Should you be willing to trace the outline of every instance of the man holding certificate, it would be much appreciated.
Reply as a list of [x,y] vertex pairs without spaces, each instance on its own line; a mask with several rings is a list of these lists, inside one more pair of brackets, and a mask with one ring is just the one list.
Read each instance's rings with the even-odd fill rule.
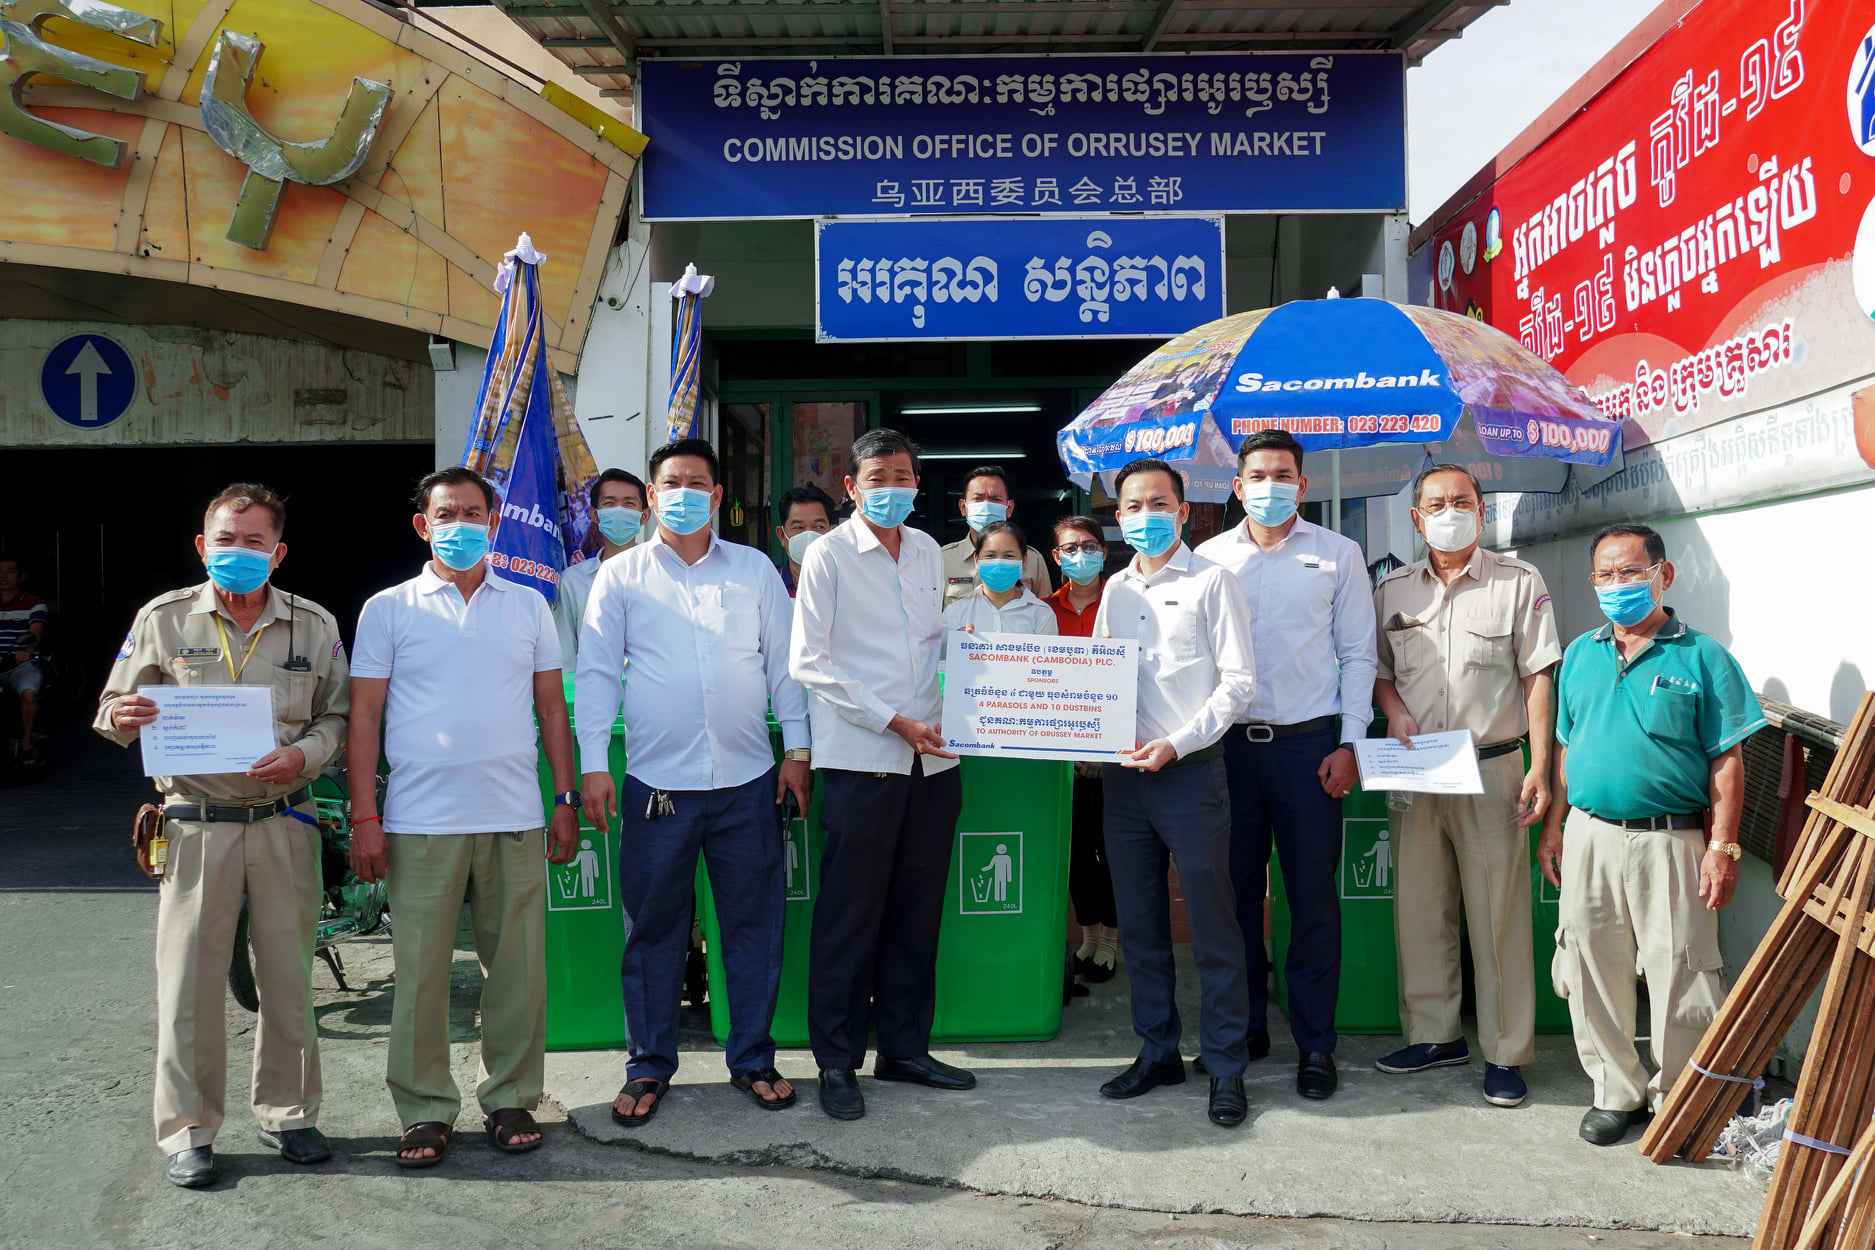
[[[1469,732],[1476,747],[1483,793],[1401,794],[1389,814],[1397,873],[1395,915],[1405,1045],[1376,1061],[1382,1072],[1404,1074],[1470,1062],[1461,1023],[1460,904],[1469,919],[1486,1102],[1517,1107],[1528,1094],[1519,1070],[1534,1054],[1534,995],[1528,826],[1548,808],[1554,695],[1553,670],[1561,657],[1552,606],[1542,576],[1533,566],[1480,548],[1481,493],[1473,475],[1460,465],[1436,464],[1421,472],[1414,484],[1412,520],[1428,545],[1428,558],[1392,572],[1375,590],[1378,663],[1375,697],[1393,737],[1403,742],[1420,733]],[[1531,763],[1526,773],[1521,752],[1527,733]]]
[[[218,1177],[212,1146],[223,1120],[226,1080],[225,985],[243,896],[249,901],[253,967],[261,1004],[253,1061],[252,1103],[263,1141],[292,1163],[321,1163],[331,1152],[316,1126],[321,1089],[319,1052],[312,1014],[310,970],[322,885],[319,839],[305,786],[341,748],[349,706],[347,665],[336,622],[323,608],[269,584],[285,554],[283,501],[265,486],[235,483],[210,502],[196,547],[210,575],[203,584],[161,595],[140,610],[105,682],[93,728],[121,746],[162,729],[164,691],[234,686],[257,690],[271,700],[271,716],[260,745],[273,744],[241,770],[152,777],[162,799],[167,855],[161,874],[155,954],[158,1024],[154,1104],[157,1145],[169,1158],[167,1178],[181,1187],[203,1187]],[[240,701],[232,721],[265,705],[254,699]],[[216,743],[201,742],[207,759]]]
[[1185,894],[1201,988],[1201,1054],[1211,1078],[1208,1117],[1222,1128],[1240,1125],[1248,1113],[1243,1081],[1250,1021],[1245,951],[1230,876],[1230,811],[1220,739],[1247,711],[1254,690],[1250,606],[1230,573],[1186,548],[1179,535],[1189,515],[1181,477],[1164,461],[1134,460],[1117,474],[1118,520],[1136,558],[1107,584],[1096,618],[1094,638],[1138,640],[1137,747],[1104,768],[1105,840],[1130,987],[1133,1025],[1143,1045],[1133,1066],[1100,1087],[1106,1098],[1129,1099],[1184,1080],[1167,883],[1168,860],[1176,861]]

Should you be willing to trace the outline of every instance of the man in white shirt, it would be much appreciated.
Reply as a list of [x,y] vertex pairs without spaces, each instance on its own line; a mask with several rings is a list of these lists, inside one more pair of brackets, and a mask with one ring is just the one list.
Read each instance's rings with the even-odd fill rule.
[[1233,825],[1231,868],[1250,979],[1251,1059],[1268,1055],[1267,1005],[1268,961],[1263,944],[1263,906],[1272,841],[1279,858],[1293,925],[1285,969],[1291,1030],[1299,1052],[1297,1086],[1304,1098],[1326,1099],[1336,1088],[1334,1011],[1338,994],[1341,940],[1338,880],[1342,798],[1359,783],[1352,743],[1367,735],[1376,669],[1375,621],[1364,559],[1357,543],[1297,515],[1307,491],[1299,442],[1282,430],[1247,437],[1240,448],[1236,492],[1247,511],[1244,523],[1203,543],[1197,553],[1234,572],[1249,600],[1257,653],[1262,659],[1254,700],[1225,742]]
[[[1016,505],[1011,495],[1005,471],[1000,466],[984,465],[970,470],[957,506],[970,531],[963,537],[942,547],[945,578],[945,601],[947,606],[975,591],[976,539],[988,525],[1013,519]],[[1040,599],[1053,592],[1047,564],[1040,551],[1031,548],[1024,555],[1022,581]]]
[[638,541],[645,518],[646,494],[644,482],[629,471],[610,467],[599,474],[589,489],[589,498],[601,538],[601,551],[564,569],[553,610],[565,669],[574,669],[580,628],[600,567]]
[[[601,568],[582,628],[576,686],[583,806],[595,824],[621,820],[620,899],[632,923],[622,963],[623,999],[631,1044],[626,1083],[612,1106],[615,1121],[636,1128],[656,1115],[678,1066],[679,1010],[699,852],[705,857],[722,933],[730,1018],[725,1057],[734,1084],[771,1110],[794,1104],[794,1090],[776,1071],[770,1027],[780,985],[786,868],[779,810],[788,794],[805,814],[810,780],[806,699],[786,669],[791,606],[779,573],[759,550],[719,540],[710,527],[723,495],[716,452],[704,439],[681,439],[655,451],[648,468],[659,527],[645,542]],[[608,764],[609,737],[623,696],[628,767],[622,794],[615,794]],[[777,767],[766,725],[772,701],[787,758]]]
[[1101,1086],[1103,1096],[1126,1100],[1184,1080],[1167,880],[1168,861],[1176,862],[1187,903],[1201,988],[1201,1054],[1211,1077],[1208,1116],[1223,1128],[1242,1124],[1248,1110],[1243,1081],[1249,1020],[1244,944],[1229,878],[1231,847],[1221,737],[1242,718],[1253,697],[1253,646],[1249,608],[1231,575],[1186,547],[1179,537],[1189,515],[1182,479],[1162,460],[1136,460],[1117,476],[1118,520],[1135,557],[1106,587],[1094,626],[1094,636],[1138,641],[1138,747],[1104,768],[1104,834],[1131,994],[1132,1019],[1142,1048],[1131,1068]]
[[822,788],[822,891],[812,919],[808,1032],[820,1073],[820,1105],[833,1119],[852,1120],[864,1115],[864,1101],[856,1080],[875,1023],[879,1050],[874,1076],[945,1089],[971,1089],[976,1078],[929,1056],[939,929],[962,793],[956,757],[943,749],[938,671],[943,639],[943,566],[937,542],[907,524],[920,480],[916,447],[899,432],[883,428],[863,435],[853,446],[845,488],[856,504],[855,513],[807,551],[797,587],[789,670],[807,691],[816,765]]
[[[458,466],[432,473],[419,484],[414,528],[433,553],[417,577],[372,596],[360,616],[352,669],[353,723],[348,738],[353,868],[365,882],[388,878],[395,977],[387,1082],[404,1129],[396,1162],[410,1168],[435,1166],[446,1153],[461,1104],[450,1057],[450,977],[460,910],[469,901],[483,979],[481,1077],[476,1092],[492,1144],[509,1154],[534,1150],[543,1139],[531,1112],[541,1097],[544,1074],[544,861],[568,863],[577,848],[577,797],[556,630],[545,598],[488,570],[486,561],[495,492],[479,475]],[[556,787],[550,849],[545,845],[536,751],[535,717]],[[382,818],[377,811],[375,785],[381,728],[391,771]]]

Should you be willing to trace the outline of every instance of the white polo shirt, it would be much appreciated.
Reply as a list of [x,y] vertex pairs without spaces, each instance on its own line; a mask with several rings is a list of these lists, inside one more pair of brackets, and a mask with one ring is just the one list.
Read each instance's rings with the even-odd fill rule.
[[980,584],[971,594],[947,604],[943,614],[945,630],[952,631],[971,626],[979,633],[1058,635],[1058,621],[1053,609],[1024,584],[1019,595],[1000,608],[989,600]]
[[542,595],[490,572],[466,603],[453,583],[444,581],[427,562],[418,577],[375,594],[361,612],[353,653],[352,676],[388,680],[385,740],[391,772],[383,813],[385,831],[403,834],[454,834],[519,831],[544,827],[546,820],[539,778],[533,687],[534,674],[561,668],[560,646],[551,610]]

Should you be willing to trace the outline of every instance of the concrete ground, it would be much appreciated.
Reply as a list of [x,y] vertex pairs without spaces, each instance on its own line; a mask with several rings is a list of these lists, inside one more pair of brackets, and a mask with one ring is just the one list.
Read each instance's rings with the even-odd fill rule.
[[[395,1127],[382,1079],[391,992],[388,942],[367,939],[345,948],[357,992],[339,993],[322,965],[315,970],[325,1081],[323,1122],[337,1156],[323,1168],[295,1169],[258,1145],[244,1095],[254,1021],[230,1003],[230,1111],[218,1146],[228,1176],[213,1190],[186,1193],[166,1185],[150,1137],[153,892],[129,864],[126,823],[144,788],[121,756],[77,747],[47,785],[0,792],[0,1094],[10,1146],[0,1164],[0,1244],[40,1247],[416,1246],[881,1247],[1267,1247],[1426,1250],[1737,1247],[1750,1226],[1761,1193],[1719,1167],[1654,1169],[1629,1148],[1595,1151],[1573,1137],[1586,1088],[1565,1049],[1546,1045],[1530,1107],[1499,1112],[1474,1099],[1475,1070],[1391,1081],[1365,1066],[1382,1041],[1344,1043],[1344,1093],[1324,1106],[1299,1102],[1284,1051],[1254,1071],[1251,1124],[1227,1134],[1203,1120],[1203,1085],[1193,1082],[1122,1107],[1098,1100],[1093,1088],[1133,1051],[1118,983],[1073,1006],[1056,1043],[947,1052],[983,1077],[974,1094],[950,1096],[866,1081],[870,1116],[839,1126],[819,1114],[809,1080],[798,1109],[762,1114],[731,1089],[695,1017],[686,1068],[665,1114],[630,1138],[604,1115],[622,1060],[606,1053],[549,1056],[548,1148],[511,1160],[488,1147],[471,1112],[444,1168],[407,1174],[392,1167]],[[459,945],[453,1034],[460,1081],[474,1084],[476,965],[465,938]],[[811,1074],[805,1054],[784,1054],[784,1071]]]

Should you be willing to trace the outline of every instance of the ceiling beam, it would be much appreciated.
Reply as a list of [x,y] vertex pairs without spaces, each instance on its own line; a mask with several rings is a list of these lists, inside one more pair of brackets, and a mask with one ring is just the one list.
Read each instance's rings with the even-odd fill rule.
[[580,0],[581,7],[587,16],[610,41],[623,58],[626,64],[619,72],[632,75],[637,56],[636,41],[607,0]]
[[1152,52],[1161,39],[1180,6],[1181,0],[1162,0],[1141,46],[1141,52]]
[[882,32],[882,41],[884,53],[889,56],[894,54],[894,28],[895,22],[893,0],[878,0],[878,6]]
[[1460,9],[1471,7],[1497,7],[1508,4],[1510,0],[1428,0],[1387,32],[1390,46],[1397,49],[1405,49],[1421,39]]
[[635,77],[634,67],[627,65],[569,65],[567,68],[577,75],[583,78],[608,77],[612,76]]
[[603,49],[615,47],[611,38],[601,36],[597,37],[580,36],[578,37],[544,37],[539,40],[542,47],[550,50],[557,49]]

